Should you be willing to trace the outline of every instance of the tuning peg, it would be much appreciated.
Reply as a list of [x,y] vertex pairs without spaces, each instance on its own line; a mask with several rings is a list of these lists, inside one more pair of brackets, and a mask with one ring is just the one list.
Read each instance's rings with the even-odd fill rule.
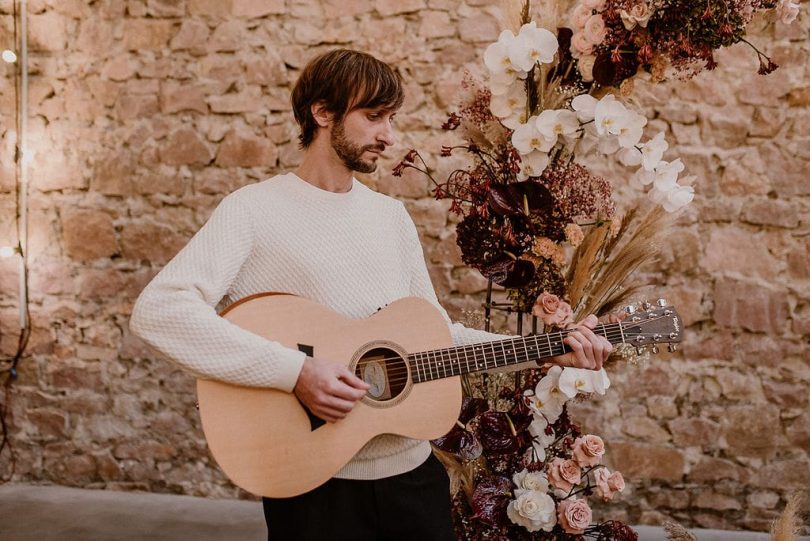
[[668,346],[668,351],[671,352],[675,352],[677,349],[677,344],[670,343]]
[[657,305],[662,308],[667,306],[668,304],[666,300],[662,298],[661,298],[657,300]]
[[644,310],[649,310],[652,306],[652,304],[646,301],[642,303],[642,305]]
[[628,305],[624,310],[628,315],[632,315],[637,311],[636,307],[632,305]]
[[637,355],[642,355],[645,351],[644,347],[639,346],[635,348],[636,350]]
[[658,354],[659,353],[659,349],[657,345],[653,345],[652,347],[652,351],[654,354]]

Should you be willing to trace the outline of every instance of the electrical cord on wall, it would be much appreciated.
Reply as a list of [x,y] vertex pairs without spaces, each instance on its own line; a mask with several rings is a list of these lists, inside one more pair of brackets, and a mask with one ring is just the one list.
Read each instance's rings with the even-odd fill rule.
[[0,484],[10,481],[15,473],[16,455],[9,432],[12,395],[12,384],[18,377],[18,366],[25,352],[31,333],[28,285],[27,246],[27,186],[24,155],[26,120],[24,116],[27,106],[25,95],[27,91],[27,74],[22,70],[27,70],[26,15],[26,0],[20,0],[21,36],[18,36],[18,0],[13,0],[13,37],[15,49],[18,45],[18,37],[21,37],[22,59],[14,59],[16,65],[14,71],[16,143],[14,160],[15,164],[16,212],[17,244],[13,252],[20,258],[20,293],[18,301],[20,306],[20,331],[17,347],[13,357],[3,358],[0,364],[0,377],[4,378],[2,384],[3,390],[0,410],[0,459],[4,452],[8,452],[8,471],[0,473]]

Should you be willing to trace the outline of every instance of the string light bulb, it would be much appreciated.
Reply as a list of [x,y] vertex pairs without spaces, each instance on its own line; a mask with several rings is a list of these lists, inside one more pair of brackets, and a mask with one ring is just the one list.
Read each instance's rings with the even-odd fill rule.
[[17,61],[17,56],[15,52],[9,49],[4,49],[0,55],[3,61],[7,63],[13,63]]

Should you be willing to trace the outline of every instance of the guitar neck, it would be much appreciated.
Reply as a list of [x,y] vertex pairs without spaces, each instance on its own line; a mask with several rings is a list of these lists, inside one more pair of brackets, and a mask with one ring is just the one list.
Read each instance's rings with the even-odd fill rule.
[[[414,353],[407,357],[411,366],[414,382],[428,381],[499,368],[561,355],[571,350],[563,341],[571,330],[522,337],[520,336],[502,340]],[[598,325],[593,332],[606,338],[613,344],[626,343],[624,330],[621,323]]]

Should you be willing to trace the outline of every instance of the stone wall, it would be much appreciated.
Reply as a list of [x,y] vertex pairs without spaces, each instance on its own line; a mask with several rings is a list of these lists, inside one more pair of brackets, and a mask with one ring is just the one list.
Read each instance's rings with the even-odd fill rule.
[[[18,481],[226,497],[246,496],[230,486],[208,456],[195,410],[193,380],[151,352],[127,331],[127,319],[138,292],[204,222],[215,205],[229,191],[294,166],[299,158],[287,94],[304,63],[317,53],[340,45],[366,50],[398,66],[406,77],[407,101],[397,123],[402,139],[378,172],[363,179],[374,188],[405,200],[420,229],[436,290],[454,317],[481,305],[485,281],[462,265],[444,203],[431,200],[426,179],[390,176],[390,166],[411,146],[435,152],[444,135],[438,130],[464,67],[478,66],[484,48],[500,32],[492,2],[445,0],[30,0],[31,87],[30,283],[33,336],[11,394]],[[640,103],[651,119],[649,135],[663,129],[690,171],[700,177],[697,200],[671,236],[651,277],[661,285],[659,293],[678,305],[687,325],[687,340],[680,352],[614,371],[612,393],[576,408],[585,428],[606,437],[611,462],[625,473],[631,487],[621,502],[602,508],[601,515],[655,524],[666,516],[704,527],[765,529],[790,492],[810,486],[808,387],[810,380],[810,184],[805,180],[810,122],[807,59],[809,18],[807,7],[793,26],[761,27],[753,38],[783,67],[769,77],[757,76],[755,55],[743,45],[720,54],[720,69],[690,81],[637,90]],[[0,103],[0,245],[14,242],[13,89],[10,68],[4,64]],[[0,260],[0,347],[5,356],[14,351],[17,324],[16,261]],[[11,0],[0,0],[1,47],[10,46]]]

